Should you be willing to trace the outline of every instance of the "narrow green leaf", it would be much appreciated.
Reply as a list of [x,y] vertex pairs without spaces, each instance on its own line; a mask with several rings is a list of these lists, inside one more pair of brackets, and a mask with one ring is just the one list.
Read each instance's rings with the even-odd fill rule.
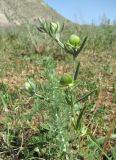
[[74,51],[73,48],[70,47],[66,44],[64,44],[64,48],[66,52],[72,55],[74,55]]
[[62,32],[64,29],[64,24],[63,22],[60,32]]
[[80,52],[83,48],[87,39],[87,37],[85,37],[80,47],[77,51],[76,58]]
[[41,28],[43,27],[37,27],[37,29],[39,32],[43,32],[45,31]]
[[88,135],[90,139],[98,148],[106,157],[108,160],[111,160],[108,156],[103,149],[99,144],[93,135],[88,131]]
[[51,37],[52,36],[50,30],[50,26],[49,22],[45,21],[44,26],[45,30],[48,35],[49,33]]
[[77,100],[76,103],[80,102],[79,101],[83,100],[89,96],[96,91],[96,89],[92,91],[87,94],[86,94]]
[[80,113],[77,119],[76,126],[77,131],[78,130],[81,123],[81,120],[85,110],[87,106],[83,107],[83,108]]

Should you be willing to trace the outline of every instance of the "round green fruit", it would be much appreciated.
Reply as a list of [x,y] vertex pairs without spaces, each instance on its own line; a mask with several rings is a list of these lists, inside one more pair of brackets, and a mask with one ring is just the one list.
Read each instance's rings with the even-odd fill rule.
[[71,35],[69,39],[69,43],[73,46],[75,46],[75,47],[80,45],[80,37],[76,36],[78,35],[72,34],[74,35]]
[[69,85],[73,83],[72,77],[70,75],[66,74],[65,74],[61,77],[60,82],[60,84],[64,86],[65,86]]

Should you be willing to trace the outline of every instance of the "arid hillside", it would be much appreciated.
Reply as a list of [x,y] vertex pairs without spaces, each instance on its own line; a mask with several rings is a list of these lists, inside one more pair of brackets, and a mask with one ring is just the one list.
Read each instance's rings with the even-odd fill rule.
[[59,14],[54,10],[51,8],[46,4],[45,4],[43,0],[0,0],[0,26],[9,25],[10,23],[10,25],[14,24],[19,25],[26,22],[32,22],[36,21],[39,17],[42,17],[46,19],[58,19],[58,21],[67,21],[64,17]]

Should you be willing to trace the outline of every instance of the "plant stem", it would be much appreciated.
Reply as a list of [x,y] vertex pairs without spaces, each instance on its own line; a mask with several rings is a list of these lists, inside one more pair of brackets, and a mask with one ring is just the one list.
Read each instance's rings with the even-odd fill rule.
[[76,67],[76,59],[74,55],[73,57],[73,79],[74,79]]
[[59,39],[55,39],[58,44],[64,49],[64,45]]
[[76,119],[76,117],[74,109],[74,102],[72,94],[70,90],[69,88],[69,90],[71,98],[71,111],[74,118],[75,121]]

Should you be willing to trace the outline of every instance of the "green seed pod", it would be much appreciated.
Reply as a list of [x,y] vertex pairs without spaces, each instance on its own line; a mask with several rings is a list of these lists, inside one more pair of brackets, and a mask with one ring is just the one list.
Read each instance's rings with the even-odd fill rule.
[[60,84],[64,86],[67,86],[73,84],[73,81],[71,76],[67,74],[65,74],[61,77],[60,82]]
[[77,35],[73,34],[74,35],[71,35],[68,41],[72,46],[76,47],[80,46],[80,39]]

